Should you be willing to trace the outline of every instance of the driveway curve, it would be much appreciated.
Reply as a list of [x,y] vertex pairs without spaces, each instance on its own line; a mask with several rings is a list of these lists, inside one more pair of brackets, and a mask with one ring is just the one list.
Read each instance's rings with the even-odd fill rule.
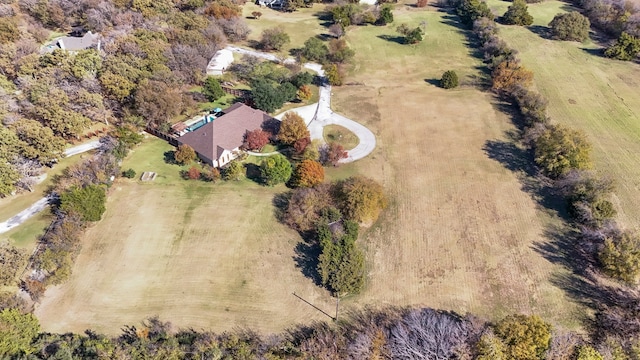
[[[359,139],[359,144],[354,148],[347,151],[348,157],[339,161],[342,163],[346,163],[355,161],[363,158],[370,154],[375,148],[376,144],[376,140],[375,136],[368,128],[353,120],[336,113],[331,110],[331,87],[328,83],[321,65],[316,63],[304,63],[303,67],[315,72],[320,76],[323,83],[319,88],[319,102],[317,103],[297,108],[290,110],[296,112],[306,121],[312,139],[318,139],[324,143],[323,128],[328,125],[339,125],[345,127],[356,135]],[[226,46],[228,50],[237,53],[249,55],[272,61],[288,63],[296,62],[294,58],[281,59],[274,55],[241,48],[234,46]],[[281,119],[284,113],[274,116],[278,119]]]

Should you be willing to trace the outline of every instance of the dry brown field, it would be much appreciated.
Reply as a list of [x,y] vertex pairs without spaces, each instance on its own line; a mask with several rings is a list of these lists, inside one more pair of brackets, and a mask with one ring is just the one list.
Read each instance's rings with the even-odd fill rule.
[[[474,313],[492,320],[513,312],[538,313],[551,322],[575,328],[583,310],[552,282],[567,271],[547,260],[536,250],[559,220],[523,189],[522,173],[507,169],[509,162],[494,160],[496,154],[508,158],[517,151],[506,133],[514,130],[509,117],[502,112],[492,96],[468,85],[448,92],[432,84],[445,70],[456,69],[467,84],[482,76],[479,61],[471,57],[463,36],[437,9],[400,8],[395,21],[416,24],[427,20],[427,37],[421,45],[407,46],[388,40],[382,35],[395,35],[391,27],[367,27],[351,29],[348,38],[358,55],[348,81],[353,84],[334,89],[333,109],[365,124],[375,132],[379,145],[370,157],[330,172],[331,177],[360,173],[383,182],[391,203],[378,222],[362,233],[360,241],[367,251],[369,274],[365,291],[342,302],[347,308],[368,305],[420,305]],[[293,261],[298,235],[277,222],[273,214],[272,197],[286,188],[265,188],[248,182],[225,184],[188,183],[177,179],[177,169],[161,164],[162,153],[171,148],[157,140],[148,140],[127,161],[124,167],[158,172],[158,179],[149,185],[127,180],[117,183],[109,197],[105,218],[88,231],[70,282],[49,290],[36,312],[45,331],[80,331],[90,327],[113,335],[125,324],[137,324],[147,316],[157,315],[178,325],[222,331],[245,325],[264,332],[282,330],[296,323],[329,318],[294,296],[294,292],[330,314],[334,306],[329,295],[301,274]]]
[[63,285],[49,289],[44,300],[35,312],[47,331],[82,331],[89,328],[113,334],[126,324],[139,324],[145,317],[157,315],[179,326],[199,328],[228,329],[235,327],[257,327],[264,331],[278,330],[296,322],[324,316],[292,295],[295,291],[309,301],[331,310],[322,300],[330,300],[297,270],[292,258],[299,235],[274,220],[271,199],[278,190],[240,184],[177,186],[169,184],[145,184],[129,181],[116,184],[110,195],[104,220],[88,231],[83,249],[77,260],[71,280]]

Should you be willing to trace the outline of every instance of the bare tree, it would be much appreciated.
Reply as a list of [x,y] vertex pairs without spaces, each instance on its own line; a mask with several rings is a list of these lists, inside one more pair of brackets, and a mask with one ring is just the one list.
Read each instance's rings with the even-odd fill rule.
[[16,185],[19,187],[29,191],[33,191],[33,187],[37,184],[37,178],[42,172],[42,166],[38,161],[25,158],[20,156],[13,163],[16,170],[17,170],[21,177]]
[[464,347],[469,336],[471,326],[467,321],[452,313],[425,308],[410,311],[391,331],[390,347],[393,359],[422,360],[445,360],[454,358],[459,350]]
[[549,349],[547,352],[546,357],[547,360],[568,360],[573,359],[577,346],[581,344],[582,340],[579,336],[574,333],[570,332],[561,332],[563,333],[554,334],[551,341]]

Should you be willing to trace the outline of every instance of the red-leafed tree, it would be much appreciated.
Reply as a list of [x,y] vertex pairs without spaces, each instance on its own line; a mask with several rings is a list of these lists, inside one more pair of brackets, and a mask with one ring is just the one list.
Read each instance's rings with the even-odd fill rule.
[[348,157],[347,151],[345,151],[343,146],[337,143],[329,143],[325,149],[324,164],[326,165],[330,164],[337,167],[340,160]]
[[193,166],[191,167],[190,167],[187,173],[188,178],[192,180],[196,180],[200,178],[201,174],[200,170],[197,167]]
[[296,154],[302,154],[307,147],[311,142],[310,137],[307,137],[296,140],[294,144],[294,147]]
[[324,169],[320,163],[316,161],[312,160],[304,160],[296,167],[293,179],[293,186],[300,187],[312,187],[323,182],[324,180]]
[[245,135],[244,143],[243,144],[243,148],[247,150],[261,150],[265,145],[269,143],[269,134],[261,129],[257,129],[252,131],[248,131]]

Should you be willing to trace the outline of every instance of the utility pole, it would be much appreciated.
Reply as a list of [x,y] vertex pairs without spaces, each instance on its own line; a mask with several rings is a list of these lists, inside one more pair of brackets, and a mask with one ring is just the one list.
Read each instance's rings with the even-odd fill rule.
[[339,304],[340,298],[338,294],[336,297],[336,313],[334,319],[334,321],[337,321],[338,319],[339,308]]

